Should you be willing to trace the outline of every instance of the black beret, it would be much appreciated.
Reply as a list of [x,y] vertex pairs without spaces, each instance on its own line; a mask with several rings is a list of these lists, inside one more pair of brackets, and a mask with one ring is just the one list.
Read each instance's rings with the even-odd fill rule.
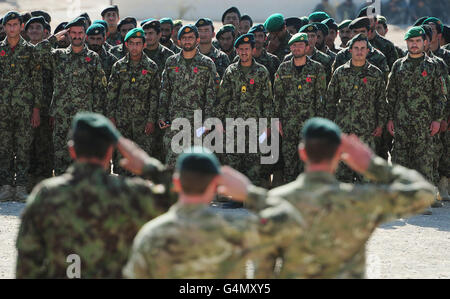
[[349,49],[351,49],[355,43],[359,41],[363,41],[367,42],[367,45],[369,49],[371,48],[369,44],[368,37],[363,34],[360,33],[353,37],[348,43]]
[[56,28],[54,32],[54,34],[58,34],[57,33],[64,30],[66,25],[69,23],[67,22],[63,22],[59,24]]
[[43,16],[37,16],[39,17],[34,17],[29,20],[26,24],[24,29],[26,30],[24,31],[28,30],[28,28],[31,24],[36,23],[37,23],[41,24],[44,29],[45,29],[47,23],[46,22]]
[[330,120],[322,118],[318,118],[313,118],[307,121],[304,126],[302,132],[302,136],[304,140],[313,139],[325,139],[336,144],[341,144],[341,131],[339,127],[335,123]]
[[50,24],[51,22],[51,17],[47,12],[39,10],[35,11],[32,11],[31,14],[33,17],[43,16],[46,22]]
[[242,44],[251,44],[252,47],[256,46],[255,45],[254,34],[252,33],[249,33],[242,35],[238,38],[236,40],[234,44],[234,47],[237,48]]
[[328,35],[329,31],[329,30],[328,26],[322,23],[318,22],[313,22],[315,23],[310,23],[316,25],[318,30],[322,32],[325,36]]
[[329,29],[333,29],[337,31],[338,30],[338,26],[334,19],[332,18],[328,18],[330,19],[327,19],[321,22],[321,23],[326,25]]
[[133,24],[136,28],[137,26],[137,22],[136,18],[132,17],[127,17],[125,18],[120,20],[120,22],[118,24],[118,30],[120,31],[121,26],[125,25],[126,24]]
[[248,15],[246,14],[240,17],[240,21],[242,21],[246,20],[250,22],[250,27],[254,26],[253,25],[253,21],[251,17]]
[[303,25],[304,26],[306,24],[301,18],[297,17],[288,17],[290,18],[285,18],[285,23],[287,27],[292,26],[296,29],[297,33]]
[[178,158],[176,164],[176,171],[181,172],[187,171],[199,173],[204,174],[221,174],[220,164],[217,158],[211,151],[206,148],[200,147],[193,147],[184,151]]
[[368,7],[365,7],[360,10],[358,15],[357,18],[364,17],[372,16],[376,16],[376,11],[375,7],[371,6],[366,6]]
[[87,22],[91,23],[91,20],[88,14],[86,12],[82,14],[78,17],[84,17]]
[[179,40],[180,40],[182,36],[188,33],[194,33],[197,39],[199,36],[197,27],[191,24],[187,24],[189,25],[184,25],[178,32],[177,36]]
[[8,22],[15,19],[19,19],[20,22],[23,22],[23,18],[22,17],[18,12],[14,11],[11,11],[7,13],[3,18],[2,24],[4,25]]
[[425,20],[429,18],[429,16],[425,16],[423,17],[422,17],[416,20],[416,21],[413,25],[413,27],[417,26],[421,26]]
[[156,30],[155,31],[159,32],[160,30],[160,21],[156,19],[148,19],[140,25],[144,29],[148,29],[152,28]]
[[230,8],[225,11],[222,16],[222,22],[223,24],[226,15],[230,13],[236,13],[238,15],[239,21],[241,17],[241,14],[238,8],[237,8],[233,6],[233,7]]
[[214,32],[214,30],[213,21],[211,19],[207,18],[202,18],[198,20],[197,21],[195,24],[196,27],[199,28],[205,26],[211,26]]
[[111,121],[104,116],[100,114],[87,112],[81,112],[76,114],[72,122],[72,133],[75,137],[79,131],[87,131],[95,136],[104,138],[111,141],[111,142],[116,143],[121,136],[120,132],[116,128],[111,122]]
[[65,29],[68,29],[72,27],[77,26],[84,27],[86,30],[86,19],[83,17],[79,17],[74,20],[68,23],[65,27]]
[[352,21],[349,25],[349,29],[354,30],[352,29],[365,28],[370,29],[370,21],[368,17],[360,17]]
[[106,8],[101,12],[101,16],[104,17],[104,15],[108,12],[113,11],[118,13],[116,14],[119,14],[119,10],[117,5],[112,5],[114,6],[110,6]]

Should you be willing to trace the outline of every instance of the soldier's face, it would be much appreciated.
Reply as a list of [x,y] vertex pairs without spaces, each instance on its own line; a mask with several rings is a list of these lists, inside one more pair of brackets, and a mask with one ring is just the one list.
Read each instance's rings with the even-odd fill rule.
[[104,15],[103,20],[107,22],[109,27],[116,27],[119,21],[119,17],[118,13],[114,11],[109,11],[111,12],[108,12]]
[[407,42],[408,52],[411,54],[415,55],[419,55],[424,52],[425,49],[424,40],[422,37],[414,37],[416,38],[411,38],[406,41]]
[[198,28],[199,36],[200,40],[200,44],[210,44],[212,40],[215,35],[213,31],[211,26],[202,26]]
[[21,22],[17,19],[15,19],[7,22],[4,27],[5,31],[7,36],[11,38],[17,38],[20,34],[23,29],[24,25],[20,23]]
[[297,31],[295,26],[287,26],[287,31],[292,35],[296,34],[298,31]]
[[431,41],[432,44],[436,44],[436,43],[441,40],[440,39],[442,35],[443,34],[438,34],[438,33],[437,29],[436,24],[432,23],[429,23],[430,27],[432,28],[433,36],[432,40]]
[[388,30],[386,26],[386,29],[383,24],[378,23],[376,27],[376,31],[379,32],[377,33],[384,37],[386,36]]
[[323,48],[324,46],[325,41],[324,37],[324,33],[323,32],[319,30],[316,35],[317,35],[316,47],[317,46],[319,48]]
[[293,54],[294,58],[301,58],[305,56],[308,51],[308,45],[304,42],[294,42],[290,47],[291,53]]
[[308,42],[311,49],[314,49],[316,46],[317,41],[317,37],[316,33],[312,32],[308,32],[310,33],[307,33],[308,37]]
[[232,24],[237,30],[239,27],[239,17],[237,13],[232,12],[225,15],[223,25]]
[[242,20],[241,22],[240,20],[239,26],[239,30],[241,34],[245,34],[250,30],[251,26],[250,21],[246,20]]
[[129,52],[131,57],[139,57],[142,53],[143,50],[146,46],[146,42],[145,44],[142,38],[129,38],[127,42],[125,44]]
[[34,43],[42,41],[44,36],[44,30],[43,26],[39,23],[33,23],[29,25],[27,31],[26,30],[27,35],[32,43]]
[[173,28],[172,27],[170,24],[161,24],[161,27],[160,25],[162,35],[161,40],[162,43],[168,43],[171,37]]
[[171,37],[173,42],[177,42],[178,40],[178,32],[181,28],[182,26],[180,25],[176,25],[178,26],[174,26],[172,33],[172,36]]
[[241,44],[236,50],[237,54],[238,54],[241,61],[241,62],[245,63],[250,61],[251,59],[252,61],[252,51],[253,49],[250,44]]
[[255,47],[256,49],[260,49],[264,47],[266,40],[266,35],[262,32],[254,32],[255,42]]
[[120,27],[120,33],[122,37],[122,39],[124,39],[127,33],[131,30],[135,28],[136,28],[134,24],[125,24]]
[[103,45],[105,41],[105,37],[101,34],[97,34],[99,35],[91,35],[86,37],[87,44],[90,50],[91,50],[98,53],[102,48]]
[[325,41],[328,46],[331,47],[334,45],[337,35],[337,31],[334,29],[329,29],[329,34],[325,37]]
[[151,28],[147,28],[149,29],[144,29],[145,33],[146,42],[148,47],[152,47],[158,44],[161,36],[161,33],[157,33],[155,29]]
[[352,32],[348,27],[346,28],[342,28],[344,29],[339,30],[339,36],[341,41],[343,45],[346,45],[351,38]]
[[79,47],[83,45],[85,41],[86,36],[84,27],[80,26],[75,26],[70,28],[69,33],[70,38],[72,46]]
[[227,33],[223,33],[218,40],[221,48],[226,51],[232,50],[234,38],[231,32],[225,32]]
[[352,60],[355,61],[360,62],[365,61],[367,56],[369,52],[368,46],[366,42],[364,41],[359,41],[355,42],[350,50],[349,50],[352,55]]
[[182,49],[187,52],[193,51],[197,46],[199,42],[199,38],[197,38],[194,32],[190,32],[183,35],[180,40],[180,44]]

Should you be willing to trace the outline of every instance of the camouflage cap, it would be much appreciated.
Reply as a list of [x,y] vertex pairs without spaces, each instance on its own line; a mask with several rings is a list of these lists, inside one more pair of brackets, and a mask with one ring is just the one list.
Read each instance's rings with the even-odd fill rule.
[[132,17],[125,17],[125,18],[120,20],[120,22],[119,22],[117,27],[120,32],[121,25],[122,26],[128,24],[133,24],[136,28],[137,26],[137,22],[136,18]]
[[250,44],[253,48],[255,44],[254,35],[253,33],[248,33],[243,35],[242,35],[238,38],[236,40],[234,44],[234,47],[237,48],[242,44]]
[[209,149],[201,147],[193,147],[186,150],[178,157],[176,164],[176,171],[180,172],[184,171],[195,172],[205,174],[215,174],[217,175],[221,173],[221,167],[219,162],[217,158]]
[[197,27],[191,24],[187,24],[189,25],[185,25],[178,31],[178,35],[177,36],[179,40],[180,40],[183,35],[190,33],[194,33],[197,39],[199,36]]
[[353,30],[354,29],[365,28],[369,30],[370,28],[370,21],[368,17],[360,17],[352,21],[349,25],[349,29]]
[[423,23],[424,24],[429,24],[431,23],[436,25],[436,27],[438,34],[443,32],[443,24],[441,20],[435,17],[429,17],[431,18],[427,18]]
[[82,27],[86,28],[86,19],[83,17],[79,17],[74,20],[68,23],[65,27],[65,29],[68,29],[72,27]]
[[88,112],[81,112],[76,114],[72,122],[72,134],[75,135],[78,131],[83,130],[87,130],[92,133],[100,137],[106,138],[112,142],[116,143],[121,136],[120,132],[116,128],[111,122],[111,121],[104,116],[100,114]]
[[318,31],[318,27],[314,23],[312,24],[308,24],[303,26],[299,31],[299,33],[316,33]]
[[267,18],[264,24],[265,27],[268,32],[276,32],[281,31],[281,30],[285,24],[284,17],[282,14],[278,13],[274,14],[273,14]]
[[103,20],[96,20],[91,24],[98,24],[102,25],[105,29],[105,32],[108,32],[109,30],[107,22]]
[[302,136],[303,140],[314,139],[326,139],[337,144],[341,144],[341,130],[335,123],[330,120],[323,118],[316,117],[308,120],[305,124],[302,130]]
[[326,36],[327,36],[329,32],[329,30],[328,26],[324,24],[319,22],[320,23],[315,22],[310,24],[312,25],[312,24],[316,25],[317,29],[323,33],[325,37]]
[[44,17],[44,18],[47,23],[51,23],[51,16],[47,12],[40,10],[36,10],[38,11],[32,11],[31,14],[33,17],[37,17],[40,16]]
[[415,26],[411,28],[410,28],[406,34],[405,35],[404,40],[409,40],[407,39],[423,36],[421,37],[425,38],[425,34],[426,34],[424,29],[420,26]]
[[34,23],[36,23],[41,24],[43,28],[45,28],[47,23],[44,18],[43,16],[37,16],[39,17],[34,17],[29,20],[24,27],[25,31],[28,30],[29,26]]
[[92,25],[87,29],[86,34],[87,36],[98,35],[100,34],[104,36],[106,35],[106,31],[103,25],[102,25],[98,23]]
[[229,32],[231,32],[233,36],[234,37],[235,37],[236,31],[235,27],[231,24],[228,24],[224,26],[217,32],[216,37],[218,39],[220,38],[222,34]]
[[424,16],[426,17],[422,17],[416,20],[416,22],[412,25],[414,26],[418,26],[422,25],[425,20],[429,18],[429,16]]
[[250,28],[250,29],[248,33],[252,33],[259,32],[267,33],[267,31],[263,24],[257,24]]
[[168,17],[164,18],[163,18],[159,20],[161,25],[164,24],[169,24],[173,27],[174,25],[173,20],[170,18],[166,18]]
[[321,23],[325,25],[330,29],[338,30],[338,26],[334,19],[332,18],[328,18],[330,19],[327,19],[321,22]]
[[331,17],[325,12],[319,11],[318,11],[310,14],[308,18],[310,22],[322,22],[322,21],[327,19]]
[[235,13],[237,14],[239,19],[241,18],[241,14],[238,8],[233,6],[234,7],[231,7],[224,12],[222,16],[222,23],[224,23],[225,16],[230,13]]
[[141,38],[145,43],[145,33],[143,29],[141,28],[134,28],[127,33],[125,37],[124,42],[126,42],[131,38]]
[[298,33],[294,35],[293,35],[291,39],[289,40],[288,45],[290,46],[294,43],[299,42],[303,42],[308,43],[308,35],[305,33]]
[[338,26],[338,30],[341,30],[348,27],[352,21],[352,20],[347,19],[347,20],[342,21]]
[[22,23],[23,20],[21,16],[18,12],[14,11],[9,11],[11,12],[6,13],[4,17],[3,18],[2,24],[4,25],[8,22],[15,19],[20,19],[18,20]]
[[113,5],[111,6],[110,6],[106,8],[101,12],[101,16],[104,17],[105,14],[109,12],[117,12],[115,13],[119,14],[119,10],[117,5]]

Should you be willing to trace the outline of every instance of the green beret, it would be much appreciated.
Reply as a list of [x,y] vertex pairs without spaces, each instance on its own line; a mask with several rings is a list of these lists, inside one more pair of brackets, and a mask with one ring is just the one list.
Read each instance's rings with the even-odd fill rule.
[[125,37],[124,42],[127,42],[128,39],[133,38],[141,38],[145,43],[145,33],[143,29],[141,28],[135,28],[131,30],[130,30]]
[[387,19],[383,16],[379,15],[378,17],[377,15],[377,19],[378,23],[382,24],[387,25]]
[[57,33],[64,30],[66,25],[69,23],[67,22],[63,22],[59,24],[56,28],[54,32],[54,34],[58,34]]
[[233,6],[233,7],[230,8],[225,11],[222,16],[222,23],[224,23],[225,16],[230,13],[235,13],[237,14],[239,19],[241,18],[241,14],[238,8],[237,8]]
[[51,17],[48,13],[44,11],[39,10],[37,11],[32,11],[31,14],[33,17],[37,17],[40,16],[44,17],[44,18],[47,23],[51,23]]
[[7,13],[3,18],[2,24],[4,25],[8,22],[15,19],[19,19],[19,20],[22,24],[22,20],[23,20],[21,16],[18,12],[14,11],[11,11]]
[[29,20],[26,24],[24,28],[25,30],[26,31],[30,25],[34,23],[38,23],[41,24],[45,29],[46,25],[44,24],[47,24],[43,16],[37,16],[39,17],[34,17]]
[[112,5],[114,6],[110,6],[106,8],[101,12],[101,16],[104,17],[105,14],[109,12],[117,12],[115,13],[119,14],[119,10],[117,5]]
[[174,27],[179,26],[183,26],[182,21],[183,20],[175,20],[174,22],[173,20],[173,25]]
[[253,33],[249,33],[242,35],[238,38],[236,40],[234,44],[234,47],[237,48],[242,44],[251,44],[251,45],[253,48],[255,44],[254,35]]
[[318,31],[318,27],[314,23],[312,24],[308,24],[303,26],[299,31],[299,33],[316,33]]
[[178,31],[178,33],[177,37],[179,41],[180,40],[182,36],[188,33],[192,33],[192,31],[195,35],[197,39],[199,36],[197,27],[191,24],[189,24],[184,26]]
[[221,167],[219,162],[217,158],[211,151],[206,148],[200,147],[193,147],[184,151],[178,158],[176,164],[176,171],[179,172],[189,171],[190,172],[195,172],[205,174],[215,174],[217,175],[221,173]]
[[424,16],[426,17],[422,17],[416,20],[416,22],[412,25],[415,26],[419,26],[423,24],[423,22],[429,18],[429,16]]
[[233,37],[235,37],[235,34],[236,30],[234,26],[235,25],[230,24],[226,24],[228,25],[224,25],[218,32],[217,31],[216,38],[219,39],[221,35],[225,33],[230,32],[232,33]]
[[363,28],[370,29],[370,21],[368,17],[360,17],[352,21],[349,25],[349,29],[354,30],[352,29],[356,29]]
[[173,27],[174,25],[173,20],[170,18],[163,18],[159,20],[161,25],[164,24],[169,24]]
[[91,23],[91,20],[88,14],[86,12],[82,14],[78,17],[84,17],[87,22]]
[[337,144],[341,144],[341,129],[333,122],[327,119],[316,117],[318,118],[313,118],[308,120],[305,124],[302,130],[302,134],[303,140],[314,139],[326,139]]
[[369,45],[368,37],[361,33],[353,37],[348,43],[349,50],[350,49],[351,49],[355,43],[359,41],[363,41],[367,42],[367,45],[370,50],[371,47]]
[[441,20],[437,18],[433,17],[431,17],[427,19],[422,23],[424,24],[428,24],[432,23],[436,25],[437,31],[438,33],[442,33],[443,28],[443,24]]
[[360,10],[358,15],[357,18],[364,17],[372,16],[376,16],[376,10],[374,6],[369,6],[365,7]]
[[140,24],[143,29],[148,29],[152,28],[157,32],[159,33],[160,31],[160,21],[156,19],[147,19],[147,20]]
[[329,32],[329,30],[328,26],[324,24],[319,22],[320,23],[314,22],[315,23],[310,23],[316,25],[317,29],[323,33],[325,37],[326,36],[327,36]]
[[76,114],[72,122],[72,134],[76,135],[77,131],[83,130],[87,130],[93,133],[98,136],[112,141],[110,142],[116,143],[121,136],[120,132],[116,128],[111,122],[111,121],[104,116],[100,114],[88,112],[81,112]]
[[281,31],[281,30],[285,24],[284,17],[282,14],[278,13],[277,14],[273,14],[267,18],[267,19],[264,24],[265,27],[268,32],[276,32]]
[[121,25],[122,26],[128,24],[133,24],[136,28],[137,26],[137,22],[136,18],[132,17],[127,17],[125,18],[120,20],[120,22],[119,22],[117,27],[120,32]]
[[263,24],[257,24],[250,28],[249,32],[247,33],[251,33],[260,32],[267,33],[266,29]]
[[341,30],[348,27],[352,21],[352,20],[347,19],[347,20],[342,21],[338,26],[338,30]]
[[97,23],[92,25],[87,29],[86,34],[88,36],[97,35],[101,34],[101,35],[105,36],[106,32],[106,31],[103,25]]
[[91,24],[98,24],[102,25],[105,29],[105,32],[108,32],[109,30],[107,22],[103,20],[96,20]]
[[310,22],[322,22],[322,21],[327,19],[331,17],[326,13],[321,11],[317,11],[310,14],[308,18]]
[[420,26],[415,26],[411,28],[410,28],[406,34],[405,35],[404,40],[407,40],[411,38],[420,37],[420,36],[425,37],[425,30]]
[[330,19],[327,19],[321,22],[321,23],[325,25],[330,29],[338,30],[338,26],[334,19],[332,18],[328,18]]
[[65,27],[65,29],[68,29],[72,27],[78,27],[76,26],[82,27],[86,29],[86,19],[83,17],[79,17],[74,20],[68,23]]
[[196,27],[199,28],[205,26],[211,26],[214,32],[214,28],[213,21],[211,19],[207,18],[202,18],[198,20],[195,24]]
[[298,42],[303,42],[307,43],[308,41],[308,35],[305,33],[298,33],[294,35],[293,35],[291,39],[289,40],[288,44],[290,47],[293,43]]

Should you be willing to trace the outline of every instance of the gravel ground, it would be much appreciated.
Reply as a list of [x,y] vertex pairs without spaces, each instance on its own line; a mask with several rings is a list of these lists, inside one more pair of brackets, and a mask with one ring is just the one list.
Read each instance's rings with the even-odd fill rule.
[[[433,215],[429,216],[418,215],[407,219],[400,219],[383,225],[377,229],[368,243],[367,250],[367,278],[410,278],[414,279],[421,278],[450,278],[450,203],[445,203],[444,208],[433,209]],[[15,243],[20,223],[19,216],[25,204],[20,203],[9,202],[0,204],[0,278],[15,278],[15,262],[17,254],[15,247]]]

